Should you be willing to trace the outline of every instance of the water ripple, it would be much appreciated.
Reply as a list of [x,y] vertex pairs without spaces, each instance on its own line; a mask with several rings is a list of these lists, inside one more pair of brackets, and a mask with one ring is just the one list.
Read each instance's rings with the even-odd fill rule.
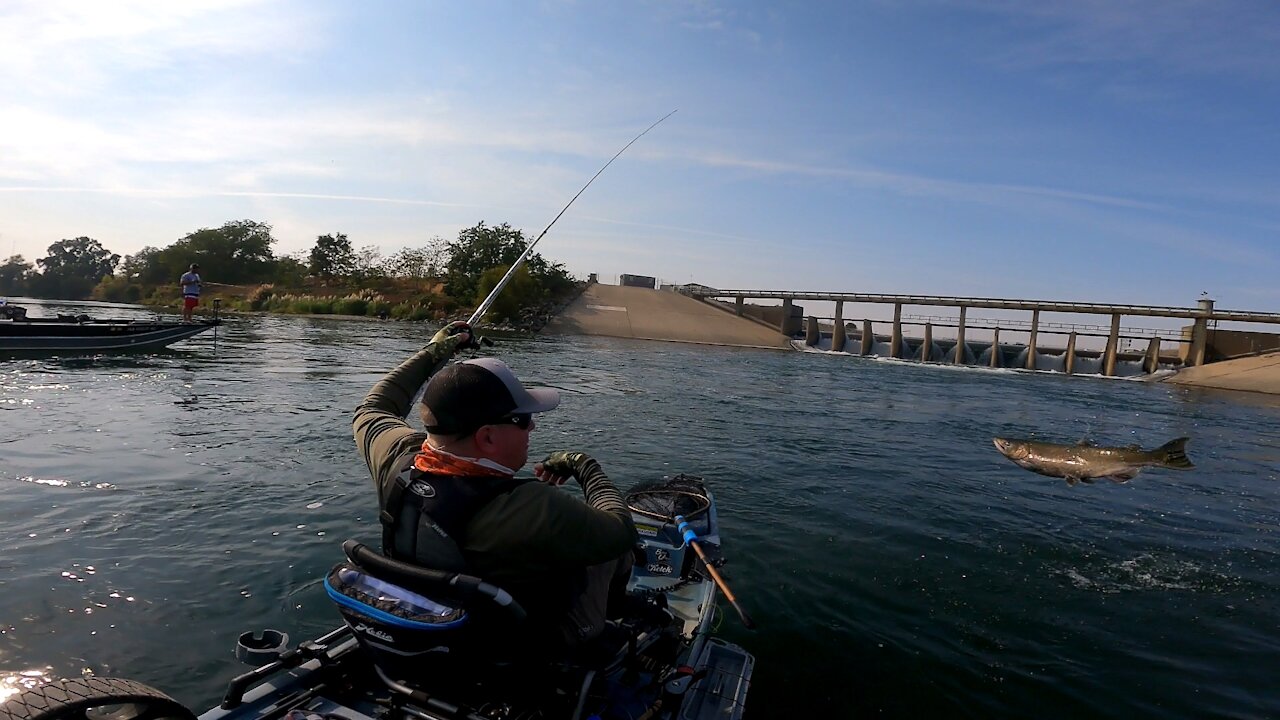
[[[723,633],[758,656],[750,703],[753,716],[1009,717],[1280,716],[1271,670],[1280,665],[1280,578],[1280,403],[1150,384],[1018,372],[998,373],[843,357],[581,338],[505,340],[495,350],[530,384],[561,389],[562,407],[538,420],[530,456],[564,448],[588,451],[621,487],[680,471],[707,476],[721,504],[727,576],[762,627],[752,634],[725,619]],[[242,631],[274,626],[302,639],[340,622],[319,585],[347,538],[378,541],[373,485],[350,439],[350,412],[382,373],[422,346],[435,328],[421,324],[250,316],[230,318],[215,343],[207,334],[148,356],[0,361],[5,522],[0,529],[0,666],[52,675],[115,674],[154,684],[199,709],[213,705],[238,668],[230,651]],[[1149,471],[1130,483],[1075,486],[1018,469],[991,448],[997,434],[1150,446],[1187,434],[1196,471]]]

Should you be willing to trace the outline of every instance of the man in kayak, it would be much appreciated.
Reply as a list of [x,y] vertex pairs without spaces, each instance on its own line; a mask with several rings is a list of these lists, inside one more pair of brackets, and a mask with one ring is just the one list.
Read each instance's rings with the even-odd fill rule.
[[[611,607],[623,599],[638,535],[622,497],[593,458],[578,452],[555,452],[533,467],[537,479],[514,477],[527,462],[529,438],[536,425],[533,415],[555,409],[560,395],[553,389],[526,389],[502,361],[481,357],[445,366],[459,348],[475,347],[469,325],[457,321],[436,333],[429,344],[378,381],[356,410],[353,422],[354,438],[378,491],[384,553],[401,560],[436,569],[473,574],[510,592],[527,611],[533,638],[567,648],[577,647],[601,634]],[[418,388],[426,383],[420,410],[426,432],[416,431],[405,420]],[[555,488],[571,476],[581,485],[585,503]]]

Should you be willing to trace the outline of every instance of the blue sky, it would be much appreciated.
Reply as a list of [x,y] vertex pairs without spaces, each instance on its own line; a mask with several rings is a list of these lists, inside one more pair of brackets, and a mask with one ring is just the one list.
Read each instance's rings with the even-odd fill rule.
[[631,148],[568,211],[537,248],[578,275],[633,273],[734,288],[961,295],[1186,305],[1208,290],[1223,308],[1280,311],[1280,6],[1273,2],[924,0],[897,2],[263,2],[249,0],[75,2],[8,0],[0,8],[0,252],[36,259],[56,240],[88,234],[122,256],[239,218],[272,223],[279,254],[308,250],[320,234],[338,232],[388,253],[476,224],[509,222],[535,236],[601,164],[644,127],[675,108],[678,112]]

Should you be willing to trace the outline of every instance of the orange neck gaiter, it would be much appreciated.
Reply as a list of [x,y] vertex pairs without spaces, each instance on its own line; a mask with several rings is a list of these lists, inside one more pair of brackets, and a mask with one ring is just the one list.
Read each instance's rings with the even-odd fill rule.
[[456,455],[432,446],[424,440],[420,452],[415,456],[414,465],[420,471],[433,474],[466,477],[492,477],[496,475],[514,476],[516,472],[491,460],[480,458],[469,458]]

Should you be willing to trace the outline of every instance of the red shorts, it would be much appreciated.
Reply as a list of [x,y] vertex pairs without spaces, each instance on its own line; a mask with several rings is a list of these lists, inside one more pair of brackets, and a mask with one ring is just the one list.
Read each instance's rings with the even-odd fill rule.
[[184,296],[184,309],[193,309],[199,305],[199,298],[195,296]]

